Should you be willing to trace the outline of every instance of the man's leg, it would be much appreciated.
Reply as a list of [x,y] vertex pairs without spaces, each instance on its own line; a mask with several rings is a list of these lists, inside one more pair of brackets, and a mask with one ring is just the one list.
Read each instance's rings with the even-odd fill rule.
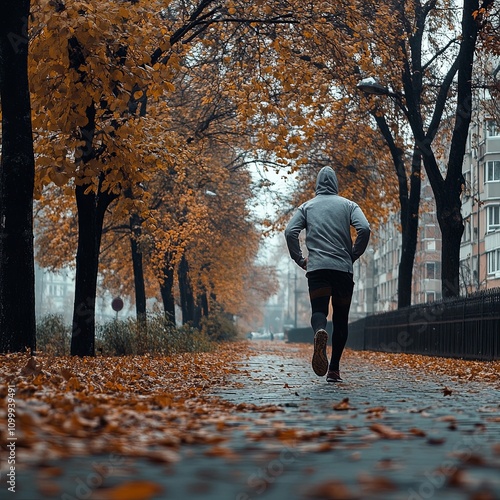
[[325,271],[314,271],[307,274],[308,281],[309,295],[312,313],[311,314],[311,325],[315,334],[320,329],[325,329],[327,324],[327,318],[331,293],[331,287],[329,283],[325,278]]
[[314,351],[312,361],[312,366],[315,373],[319,376],[325,375],[328,369],[328,360],[326,352],[326,347],[328,340],[328,335],[325,329],[326,328],[328,311],[331,293],[331,288],[328,282],[325,278],[325,271],[313,271],[307,275],[308,280],[309,294],[312,312],[311,317],[311,325],[315,334],[314,339]]
[[329,366],[329,370],[335,371],[339,371],[339,364],[348,336],[348,319],[354,283],[353,283],[351,274],[338,271],[333,273],[332,281],[333,297],[332,295],[333,315],[332,319],[333,323],[332,350],[332,354]]

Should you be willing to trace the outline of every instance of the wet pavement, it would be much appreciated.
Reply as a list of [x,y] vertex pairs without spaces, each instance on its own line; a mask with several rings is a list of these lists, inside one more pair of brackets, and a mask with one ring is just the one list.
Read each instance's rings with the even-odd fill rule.
[[[209,445],[183,445],[172,463],[160,463],[124,456],[103,456],[74,458],[63,463],[64,474],[57,478],[58,490],[51,493],[50,486],[33,488],[33,471],[27,469],[18,473],[18,491],[6,498],[33,500],[40,498],[82,499],[108,499],[100,488],[132,479],[154,483],[158,488],[142,498],[246,500],[255,499],[336,499],[413,500],[420,499],[481,500],[500,499],[500,382],[469,381],[388,364],[374,363],[353,351],[347,352],[342,360],[341,371],[344,382],[330,385],[311,371],[309,358],[312,347],[268,341],[252,341],[248,358],[237,363],[238,371],[227,386],[219,389],[215,395],[239,406],[234,414],[229,415],[221,434],[225,439]],[[121,498],[141,498],[131,494]]]

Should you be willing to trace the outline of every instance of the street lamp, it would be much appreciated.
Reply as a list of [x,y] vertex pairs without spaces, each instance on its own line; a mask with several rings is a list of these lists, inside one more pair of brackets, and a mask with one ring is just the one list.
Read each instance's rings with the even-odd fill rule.
[[387,96],[393,99],[406,116],[409,118],[409,114],[407,109],[403,102],[403,94],[396,92],[392,91],[388,88],[379,83],[375,78],[371,77],[367,77],[360,81],[357,85],[357,89],[368,95],[374,95]]
[[399,95],[389,90],[389,89],[378,82],[372,77],[369,77],[362,80],[357,84],[357,88],[367,94],[380,95],[385,95],[393,97],[399,97]]

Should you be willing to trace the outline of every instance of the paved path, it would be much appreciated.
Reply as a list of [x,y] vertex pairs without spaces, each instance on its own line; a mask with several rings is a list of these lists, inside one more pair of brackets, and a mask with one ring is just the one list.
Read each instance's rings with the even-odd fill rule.
[[[234,384],[218,391],[217,396],[239,405],[238,415],[228,419],[226,429],[230,430],[228,440],[220,444],[183,447],[180,460],[171,464],[153,464],[143,460],[121,459],[116,480],[131,478],[154,481],[162,486],[163,492],[151,498],[230,500],[308,499],[413,500],[419,499],[482,500],[500,499],[500,412],[499,383],[466,382],[391,365],[383,368],[352,352],[345,356],[342,367],[343,384],[329,384],[312,373],[309,357],[312,347],[266,341],[252,341],[250,358],[238,363],[239,371],[233,378]],[[99,490],[86,487],[97,481],[94,470],[108,466],[112,457],[86,457],[65,462],[64,495],[42,497],[69,500],[85,498],[99,499]],[[24,492],[11,497],[24,500],[36,500],[25,487]],[[269,411],[260,412],[252,405],[265,406]],[[19,480],[30,481],[28,473]]]
[[[281,422],[286,429],[304,429],[312,433],[312,440],[298,438],[285,448],[286,454],[281,462],[269,462],[254,471],[258,478],[248,476],[243,498],[317,498],[471,499],[480,492],[484,492],[484,498],[500,498],[500,383],[461,382],[442,376],[391,367],[372,366],[354,352],[345,357],[342,368],[343,384],[329,384],[312,373],[309,360],[310,346],[305,357],[303,347],[288,345],[283,353],[275,344],[255,344],[255,355],[241,368],[246,371],[245,388],[221,392],[225,398],[236,402],[250,401],[256,404],[280,404],[285,412],[258,424],[264,429]],[[263,482],[266,472],[272,478],[268,485]]]

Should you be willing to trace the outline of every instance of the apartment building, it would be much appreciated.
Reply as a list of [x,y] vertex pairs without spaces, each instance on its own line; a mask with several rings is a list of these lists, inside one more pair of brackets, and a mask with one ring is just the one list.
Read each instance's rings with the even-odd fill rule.
[[74,272],[68,269],[55,272],[42,268],[35,262],[35,313],[38,320],[49,314],[54,314],[62,316],[64,322],[70,324],[72,319],[74,296],[74,288],[75,284],[74,277]]
[[463,172],[466,187],[463,199],[462,212],[464,218],[465,228],[460,252],[461,266],[461,290],[464,295],[480,290],[489,288],[500,287],[500,124],[483,112],[475,112],[475,120],[469,132],[468,145],[464,161]]

